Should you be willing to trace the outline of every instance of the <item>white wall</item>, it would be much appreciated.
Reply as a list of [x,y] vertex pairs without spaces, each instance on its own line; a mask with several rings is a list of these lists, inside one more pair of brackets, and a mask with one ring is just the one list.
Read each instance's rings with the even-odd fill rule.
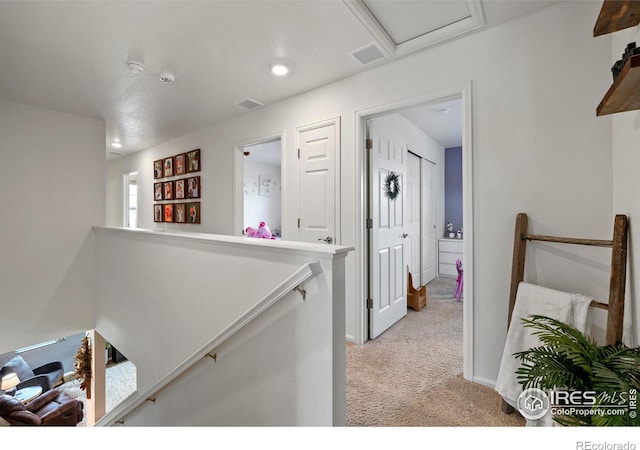
[[[281,230],[281,167],[258,163],[247,160],[244,163],[244,230],[248,227],[258,228],[261,221],[264,221],[272,233],[276,230]],[[271,177],[272,181],[271,192],[271,196],[260,195],[259,190],[259,181],[260,176],[266,176]]]
[[[627,272],[627,282],[625,318],[633,332],[628,334],[624,340],[631,345],[637,345],[640,335],[640,307],[637,302],[640,297],[640,286],[635,276],[640,255],[639,239],[640,231],[640,180],[638,174],[640,170],[640,111],[628,111],[598,118],[604,122],[612,122],[613,126],[613,209],[616,214],[626,214],[629,218],[629,252]],[[605,71],[619,59],[628,43],[640,41],[640,32],[637,27],[610,34],[612,55],[608,64],[603,63],[601,70]],[[605,94],[613,80],[609,78],[608,83],[603,83],[601,87],[601,96]]]
[[[137,230],[96,228],[98,322],[95,329],[137,366],[137,395],[157,397],[155,403],[147,402],[125,418],[125,425],[168,426],[218,425],[253,426],[263,425],[310,426],[345,425],[345,402],[344,257],[347,250],[319,244],[299,244],[295,247],[288,242],[213,235],[180,235]],[[319,260],[323,271],[303,284],[307,293],[305,301],[298,292],[291,292],[255,319],[252,323],[215,350],[218,362],[206,357],[159,392],[144,394],[257,304],[305,264]]]
[[0,178],[3,188],[0,193],[0,302],[2,309],[0,316],[0,353],[53,338],[71,335],[91,327],[94,319],[93,297],[94,291],[94,243],[91,226],[103,224],[105,215],[105,122],[6,101],[0,99]]
[[[359,330],[356,313],[362,308],[360,228],[361,224],[361,143],[356,141],[355,113],[417,98],[433,97],[472,82],[473,132],[474,272],[474,378],[489,383],[495,380],[506,333],[507,312],[514,219],[517,212],[529,212],[532,230],[538,233],[609,236],[612,222],[612,165],[610,121],[595,118],[595,108],[609,82],[610,42],[592,37],[592,30],[601,5],[597,2],[566,2],[500,26],[402,58],[394,62],[190,134],[145,151],[108,163],[108,223],[120,225],[121,174],[134,170],[140,170],[140,226],[159,229],[152,221],[152,160],[196,147],[202,148],[203,181],[206,191],[217,193],[203,197],[203,222],[198,231],[232,234],[232,164],[234,143],[283,132],[284,153],[283,202],[287,212],[282,228],[295,229],[297,208],[295,144],[296,127],[331,117],[342,116],[340,244],[356,246],[356,251],[347,257],[347,336],[354,340]],[[608,255],[575,249],[566,251],[545,246],[529,254],[527,277],[558,289],[570,289],[601,297],[606,296],[608,283]]]

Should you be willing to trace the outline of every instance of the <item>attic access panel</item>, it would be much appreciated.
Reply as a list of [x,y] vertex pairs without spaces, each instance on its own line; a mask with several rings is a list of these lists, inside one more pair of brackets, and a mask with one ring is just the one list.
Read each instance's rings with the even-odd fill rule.
[[426,1],[404,0],[343,0],[345,4],[375,38],[377,42],[384,50],[387,56],[392,57],[401,55],[433,45],[483,27],[485,22],[480,0],[433,0]]
[[471,17],[471,11],[467,1],[432,1],[422,2],[399,0],[391,2],[384,0],[362,0],[366,6],[391,38],[396,45],[402,44]]

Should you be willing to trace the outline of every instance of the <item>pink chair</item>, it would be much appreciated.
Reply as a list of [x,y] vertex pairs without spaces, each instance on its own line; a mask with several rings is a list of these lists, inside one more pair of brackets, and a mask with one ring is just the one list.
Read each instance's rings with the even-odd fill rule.
[[458,302],[462,301],[461,300],[463,289],[463,274],[462,263],[460,259],[456,259],[456,267],[458,274],[456,282],[456,285],[453,296],[457,299]]

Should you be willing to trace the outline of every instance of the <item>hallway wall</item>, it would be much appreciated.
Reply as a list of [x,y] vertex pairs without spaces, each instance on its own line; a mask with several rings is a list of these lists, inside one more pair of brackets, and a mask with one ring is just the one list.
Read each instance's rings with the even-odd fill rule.
[[95,268],[92,226],[105,224],[105,122],[12,102],[0,99],[0,178],[3,188],[0,192],[0,302],[2,309],[0,316],[0,353],[49,340],[74,334],[92,327],[94,320],[94,296]]
[[[283,234],[296,229],[298,195],[296,189],[296,128],[331,117],[342,117],[340,243],[357,247],[347,258],[346,338],[358,341],[365,331],[359,314],[363,311],[362,250],[359,236],[362,228],[362,142],[356,142],[355,113],[373,108],[393,108],[396,103],[435,97],[472,83],[473,141],[474,274],[473,301],[475,379],[488,385],[495,381],[506,332],[514,217],[521,210],[530,214],[532,231],[542,234],[601,236],[610,234],[612,215],[611,121],[595,118],[595,107],[610,84],[610,41],[591,37],[600,6],[597,2],[566,2],[542,10],[523,18],[397,59],[368,71],[217,124],[108,164],[108,223],[120,225],[121,174],[134,170],[140,173],[140,221],[141,227],[232,234],[233,144],[284,132],[283,206],[288,213],[283,219]],[[203,211],[202,226],[192,227],[152,223],[152,160],[193,148],[202,148]],[[576,290],[598,297],[606,296],[609,276],[607,254],[578,249],[561,252],[544,245],[529,254],[527,277],[555,289]],[[566,71],[568,54],[571,69]]]

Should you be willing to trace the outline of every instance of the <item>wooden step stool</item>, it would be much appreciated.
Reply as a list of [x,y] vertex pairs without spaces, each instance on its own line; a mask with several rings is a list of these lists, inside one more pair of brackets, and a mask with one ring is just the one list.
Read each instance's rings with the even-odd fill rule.
[[408,276],[407,299],[407,306],[416,311],[419,311],[422,307],[426,306],[426,298],[427,294],[426,289],[426,285],[416,289],[413,286],[411,273],[409,271]]

